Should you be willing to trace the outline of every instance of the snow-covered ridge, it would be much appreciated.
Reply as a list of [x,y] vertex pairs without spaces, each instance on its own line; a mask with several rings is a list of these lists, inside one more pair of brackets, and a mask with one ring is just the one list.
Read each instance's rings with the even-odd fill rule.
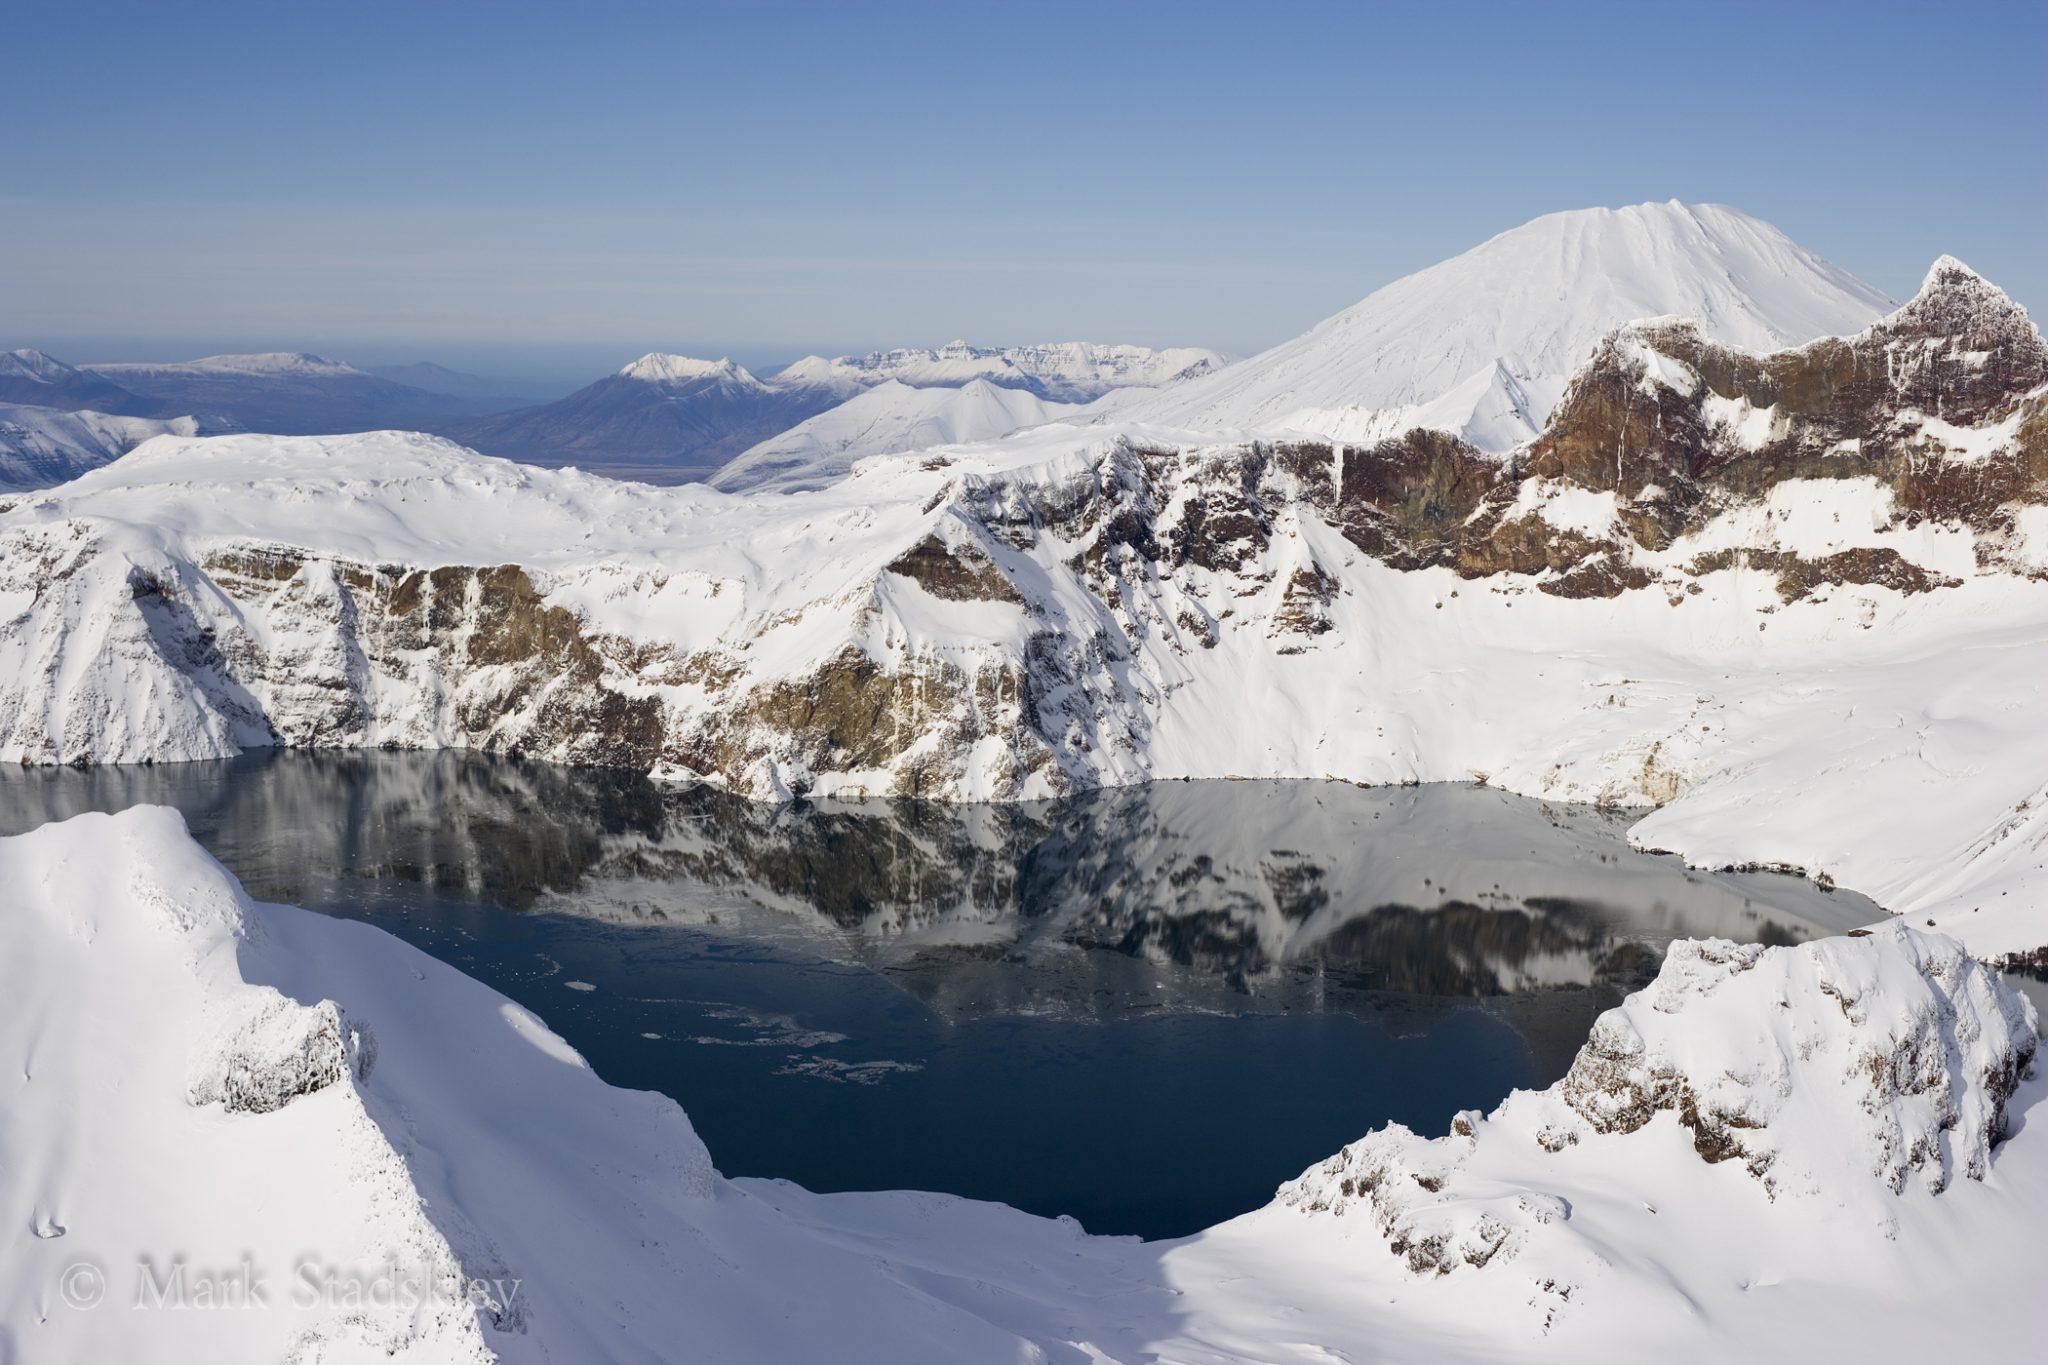
[[[616,1359],[979,1361],[998,1359],[1395,1360],[1776,1358],[1820,1321],[1832,1347],[1862,1359],[1914,1358],[1936,1347],[1994,1358],[2029,1338],[2047,1186],[2032,1010],[1947,940],[1898,926],[1790,950],[1678,944],[1658,983],[1609,1014],[1564,1083],[1510,1098],[1489,1120],[1465,1114],[1434,1144],[1394,1127],[1369,1136],[1284,1188],[1275,1204],[1177,1244],[1088,1237],[1077,1225],[932,1193],[815,1195],[782,1182],[723,1178],[681,1110],[662,1096],[610,1088],[534,1014],[378,929],[250,899],[164,809],[138,808],[0,840],[0,873],[15,902],[0,920],[0,967],[13,1008],[0,1015],[0,1056],[15,1087],[1,1123],[0,1203],[24,1231],[0,1241],[0,1335],[26,1358],[502,1362]],[[223,1312],[135,1306],[140,1263],[164,1270],[177,1255],[194,1286],[246,1266],[270,1289]],[[293,1294],[306,1263],[343,1286],[378,1275],[414,1293]],[[1928,1287],[1943,1286],[1958,1312],[1929,1312]]]
[[1291,341],[1126,411],[1126,415],[1157,422],[1260,434],[1294,431],[1346,440],[1394,435],[1411,425],[1451,431],[1488,450],[1505,450],[1539,432],[1564,383],[1603,334],[1630,320],[1659,315],[1689,316],[1713,340],[1758,352],[1857,330],[1892,306],[1886,297],[1794,243],[1768,224],[1725,206],[1670,203],[1549,214],[1385,287]]

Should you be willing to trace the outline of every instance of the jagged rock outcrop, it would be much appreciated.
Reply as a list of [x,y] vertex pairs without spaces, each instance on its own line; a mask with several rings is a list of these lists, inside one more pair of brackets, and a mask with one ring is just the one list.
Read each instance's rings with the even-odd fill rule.
[[[1445,1138],[1425,1139],[1399,1124],[1374,1132],[1279,1189],[1278,1201],[1307,1215],[1353,1220],[1416,1275],[1441,1276],[1527,1257],[1539,1294],[1564,1302],[1581,1283],[1604,1272],[1600,1221],[1636,1201],[1647,1210],[1682,1181],[1675,1166],[1727,1163],[1773,1203],[1814,1202],[1866,1211],[1880,1228],[1889,1225],[1886,1203],[1913,1182],[1938,1195],[1957,1179],[1984,1180],[2006,1129],[2008,1100],[2036,1060],[2040,1020],[2031,1004],[1952,940],[1897,925],[1788,948],[1700,941],[1674,943],[1655,982],[1600,1018],[1568,1074],[1547,1091],[1515,1093],[1489,1116],[1461,1112]],[[1723,1198],[1741,1201],[1743,1191],[1716,1185]]]
[[345,1079],[366,1077],[375,1059],[374,1035],[359,1022],[346,1019],[333,1001],[299,1006],[273,991],[200,1048],[186,1095],[193,1106],[218,1104],[228,1113],[269,1113]]

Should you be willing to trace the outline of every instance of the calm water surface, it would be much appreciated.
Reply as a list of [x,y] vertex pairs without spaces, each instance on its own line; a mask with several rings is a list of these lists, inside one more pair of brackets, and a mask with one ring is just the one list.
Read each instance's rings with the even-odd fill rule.
[[1870,902],[1772,874],[1706,874],[1625,847],[1626,817],[1464,788],[1361,789],[1334,783],[1175,782],[1020,807],[901,802],[772,807],[618,774],[464,755],[265,753],[213,764],[0,773],[0,833],[144,802],[177,806],[198,838],[259,896],[379,924],[538,1012],[612,1083],[661,1091],[682,1102],[726,1174],[786,1177],[821,1190],[916,1187],[1000,1200],[1040,1214],[1072,1213],[1092,1231],[1178,1236],[1264,1203],[1276,1184],[1389,1119],[1438,1134],[1454,1114],[1561,1075],[1597,1013],[1648,978],[1677,935],[1789,943],[1875,919]]

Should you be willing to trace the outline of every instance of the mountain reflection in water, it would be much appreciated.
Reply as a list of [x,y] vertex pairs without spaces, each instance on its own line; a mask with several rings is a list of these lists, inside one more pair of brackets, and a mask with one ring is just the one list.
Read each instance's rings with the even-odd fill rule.
[[1876,918],[1865,899],[1776,874],[1706,873],[1629,849],[1621,837],[1633,817],[1459,787],[1368,789],[1327,782],[1175,782],[1007,807],[900,801],[774,806],[630,775],[461,754],[268,752],[217,763],[0,774],[0,833],[144,802],[171,804],[256,896],[378,922],[534,1008],[614,1082],[662,1090],[683,1101],[727,1172],[782,1175],[825,1189],[916,1185],[1080,1215],[1092,1230],[1177,1234],[1261,1202],[1275,1183],[1388,1118],[1439,1132],[1452,1113],[1560,1075],[1597,1013],[1649,978],[1674,936],[1791,943]]

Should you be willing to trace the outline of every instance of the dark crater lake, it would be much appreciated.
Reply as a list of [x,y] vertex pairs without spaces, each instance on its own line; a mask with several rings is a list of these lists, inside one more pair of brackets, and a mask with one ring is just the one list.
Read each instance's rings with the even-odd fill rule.
[[727,1175],[784,1177],[818,1190],[920,1187],[1078,1217],[1091,1232],[1180,1236],[1265,1203],[1276,1184],[1393,1119],[1426,1133],[1563,1073],[1598,1013],[1649,979],[1675,936],[1793,943],[1877,918],[1870,901],[1779,874],[1698,872],[1625,846],[1631,816],[1453,786],[1365,789],[1332,782],[1171,782],[1014,807],[901,801],[773,806],[622,774],[460,754],[263,752],[220,763],[0,773],[0,833],[139,803],[168,804],[257,897],[378,924],[530,1007],[616,1085],[658,1090],[680,1101]]

